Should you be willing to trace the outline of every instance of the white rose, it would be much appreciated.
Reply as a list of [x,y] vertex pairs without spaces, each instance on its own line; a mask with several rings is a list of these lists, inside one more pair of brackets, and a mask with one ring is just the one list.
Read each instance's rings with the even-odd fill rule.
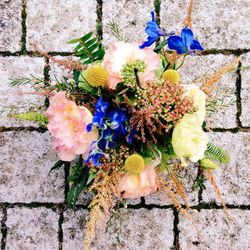
[[207,148],[208,138],[206,134],[202,129],[200,122],[200,112],[196,112],[192,114],[186,114],[176,126],[173,131],[172,138],[172,145],[174,150],[176,154],[181,160],[183,166],[187,166],[186,158],[189,158],[192,162],[196,162],[204,157],[204,153]]

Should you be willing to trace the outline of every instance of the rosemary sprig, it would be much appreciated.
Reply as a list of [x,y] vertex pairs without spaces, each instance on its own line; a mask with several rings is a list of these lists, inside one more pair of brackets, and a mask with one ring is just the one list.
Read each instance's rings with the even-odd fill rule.
[[29,84],[31,84],[31,86],[38,85],[36,84],[44,83],[44,78],[40,77],[36,77],[32,75],[30,77],[18,78],[10,79],[10,86],[14,87],[15,86],[19,86]]
[[120,41],[124,41],[124,38],[120,31],[118,24],[112,19],[108,24],[108,26],[111,30],[113,34],[115,37],[116,38]]

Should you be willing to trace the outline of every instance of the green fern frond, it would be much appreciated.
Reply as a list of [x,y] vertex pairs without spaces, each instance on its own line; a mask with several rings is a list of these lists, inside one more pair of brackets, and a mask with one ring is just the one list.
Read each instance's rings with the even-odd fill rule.
[[230,161],[230,155],[225,151],[221,148],[212,144],[213,143],[208,143],[207,148],[207,150],[205,152],[205,157],[209,158],[210,160],[214,160],[220,162],[224,164],[228,164]]
[[9,114],[9,117],[12,117],[23,120],[33,121],[37,122],[42,125],[46,125],[48,122],[48,118],[44,115],[38,112],[34,112],[28,111],[30,112],[26,112],[17,114]]
[[80,59],[84,64],[88,64],[93,63],[93,62],[98,60],[102,60],[104,56],[104,49],[102,48],[100,43],[97,38],[93,36],[93,32],[90,32],[78,39],[74,39],[69,41],[68,43],[71,44],[77,44],[74,50],[76,56],[80,57]]

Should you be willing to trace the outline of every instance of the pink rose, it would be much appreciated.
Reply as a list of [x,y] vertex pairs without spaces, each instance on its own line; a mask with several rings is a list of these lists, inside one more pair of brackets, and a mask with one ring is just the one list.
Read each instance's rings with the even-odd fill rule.
[[154,80],[155,76],[155,72],[160,65],[160,56],[154,52],[152,48],[148,48],[140,49],[137,44],[126,43],[121,41],[111,43],[104,57],[103,65],[108,72],[108,78],[107,82],[110,89],[116,89],[116,85],[122,81],[122,77],[121,72],[124,66],[128,63],[133,62],[137,60],[142,60],[146,64],[146,68],[144,72],[138,73],[139,80],[143,87],[147,81]]
[[124,198],[130,198],[132,199],[137,198],[148,195],[157,191],[158,185],[157,187],[156,176],[156,172],[154,167],[158,165],[160,163],[160,159],[158,159],[154,161],[149,165],[139,174],[125,174],[122,178],[119,186],[119,190],[122,194],[123,199]]
[[55,94],[50,100],[50,105],[45,114],[48,118],[49,122],[48,129],[52,135],[52,142],[53,148],[57,153],[60,159],[64,161],[70,161],[74,159],[77,155],[83,154],[83,157],[86,158],[89,152],[91,142],[96,141],[98,137],[98,133],[95,129],[90,132],[86,132],[86,126],[92,122],[92,115],[90,111],[86,108],[77,106],[75,102],[67,100],[66,96],[64,91],[60,91]]

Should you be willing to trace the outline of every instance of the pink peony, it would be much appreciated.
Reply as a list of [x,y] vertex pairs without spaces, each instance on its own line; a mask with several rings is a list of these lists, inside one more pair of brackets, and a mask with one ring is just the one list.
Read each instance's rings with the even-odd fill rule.
[[111,43],[104,57],[103,65],[108,72],[108,80],[107,82],[110,89],[115,89],[118,83],[122,82],[121,72],[124,66],[128,63],[133,62],[137,60],[141,60],[145,62],[146,68],[144,72],[138,73],[139,78],[140,82],[143,86],[147,81],[154,80],[155,76],[155,71],[160,65],[160,56],[154,52],[152,48],[148,48],[140,49],[138,45],[129,43],[122,42],[121,41]]
[[125,174],[122,178],[119,186],[119,190],[122,194],[123,199],[124,198],[130,198],[132,199],[137,198],[148,195],[157,191],[158,185],[157,187],[156,176],[156,172],[154,167],[158,165],[160,163],[160,159],[158,159],[154,161],[148,166],[139,174]]
[[90,111],[86,108],[77,106],[75,102],[66,99],[65,92],[61,91],[55,94],[50,100],[50,105],[45,114],[48,118],[49,122],[48,127],[49,130],[52,135],[52,142],[53,148],[57,153],[60,159],[64,161],[70,161],[74,159],[78,155],[83,154],[83,157],[86,157],[89,152],[91,142],[96,141],[98,137],[98,133],[95,129],[90,132],[86,132],[86,126],[92,122],[92,115]]

